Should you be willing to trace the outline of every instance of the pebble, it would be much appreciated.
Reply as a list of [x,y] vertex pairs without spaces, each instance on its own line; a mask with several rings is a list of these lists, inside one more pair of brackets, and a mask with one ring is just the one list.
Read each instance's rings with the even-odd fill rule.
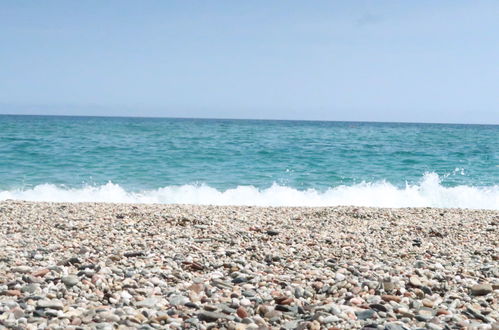
[[189,298],[186,297],[181,295],[175,295],[169,298],[169,302],[171,305],[178,306],[184,305],[189,302]]
[[214,312],[204,311],[200,313],[199,312],[198,317],[200,321],[213,322],[217,321],[221,319],[228,319],[229,317],[225,314]]
[[499,219],[498,211],[470,210],[447,210],[443,218],[439,209],[389,209],[346,207],[322,208],[269,208],[178,205],[83,204],[40,203],[0,201],[0,243],[0,328],[84,328],[99,329],[130,328],[153,329],[167,328],[290,329],[386,329],[391,330],[461,328],[489,329],[499,321],[498,295],[499,281],[495,225]]
[[62,277],[62,281],[67,287],[71,287],[77,285],[80,281],[78,277],[73,275],[69,275],[69,276]]
[[241,318],[247,318],[249,315],[245,308],[241,306],[237,309],[236,314]]
[[160,304],[162,299],[158,297],[150,297],[136,303],[134,305],[140,308],[152,308]]
[[357,319],[362,320],[366,320],[371,318],[374,316],[375,312],[374,310],[368,309],[369,310],[365,310],[357,312],[355,314],[357,318]]
[[401,302],[402,298],[398,296],[390,295],[382,295],[381,297],[384,301],[391,302],[389,301]]
[[422,285],[422,284],[420,280],[417,276],[411,276],[409,280],[410,284],[415,287],[421,287]]
[[472,286],[471,291],[472,295],[477,296],[483,296],[488,294],[492,292],[492,286],[489,284],[479,284]]
[[64,304],[62,302],[55,300],[40,300],[37,302],[37,306],[40,308],[48,309],[61,310],[64,308]]
[[12,268],[12,272],[24,274],[30,273],[32,271],[31,267],[27,266],[20,266]]

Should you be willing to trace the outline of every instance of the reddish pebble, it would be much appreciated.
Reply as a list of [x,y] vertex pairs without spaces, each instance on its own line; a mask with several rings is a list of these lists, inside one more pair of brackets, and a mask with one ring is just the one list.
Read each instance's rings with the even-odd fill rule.
[[37,271],[33,273],[32,272],[32,276],[37,277],[42,277],[46,275],[46,274],[50,272],[50,270],[48,269],[42,269]]
[[448,315],[451,313],[447,310],[443,309],[439,309],[436,314],[437,316],[442,315]]
[[288,297],[284,296],[278,296],[280,297],[275,297],[274,299],[277,304],[284,305],[289,305],[294,301],[293,298]]
[[204,285],[201,283],[195,283],[195,284],[190,285],[188,289],[196,293],[199,293],[203,291],[204,289]]
[[102,279],[100,278],[102,277],[96,274],[94,274],[91,279],[92,283],[95,284],[98,280]]
[[241,306],[237,309],[236,314],[241,318],[247,318],[249,315],[247,311],[246,311],[244,307]]
[[18,290],[8,290],[4,292],[6,293],[5,294],[8,296],[21,296],[21,292]]
[[354,305],[360,305],[364,303],[364,300],[360,298],[356,297],[355,297],[351,299],[350,298],[350,303]]

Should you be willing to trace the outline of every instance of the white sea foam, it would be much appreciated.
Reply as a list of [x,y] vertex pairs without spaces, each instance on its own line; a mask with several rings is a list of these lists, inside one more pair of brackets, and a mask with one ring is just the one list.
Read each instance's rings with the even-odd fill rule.
[[30,189],[20,190],[0,191],[0,200],[10,199],[36,201],[73,202],[105,202],[138,203],[197,204],[230,205],[283,206],[326,206],[347,205],[385,207],[431,207],[485,209],[499,209],[499,186],[479,187],[464,186],[448,187],[441,186],[439,175],[432,173],[426,173],[418,185],[408,185],[404,188],[399,188],[387,182],[362,183],[349,186],[336,186],[321,192],[313,189],[301,190],[275,184],[266,189],[258,189],[252,186],[241,186],[223,191],[204,185],[197,186],[193,185],[169,186],[159,189],[136,192],[127,191],[119,185],[111,183],[100,186],[88,186],[77,189],[64,188],[51,184],[43,184]]

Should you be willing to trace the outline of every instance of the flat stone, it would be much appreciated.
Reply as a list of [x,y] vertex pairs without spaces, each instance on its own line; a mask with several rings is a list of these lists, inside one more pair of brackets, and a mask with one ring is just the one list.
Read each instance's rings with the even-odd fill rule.
[[410,284],[415,287],[421,287],[422,285],[421,281],[420,281],[419,277],[415,276],[411,276],[409,280]]
[[442,330],[443,328],[433,323],[429,322],[426,325],[427,328],[431,330]]
[[325,324],[339,322],[340,319],[336,316],[334,315],[330,315],[325,317],[324,317],[322,321],[323,324]]
[[286,322],[283,326],[284,329],[297,329],[298,325],[298,321],[297,320],[294,320]]
[[297,308],[296,306],[280,305],[276,305],[275,308],[275,310],[285,312],[297,312]]
[[383,289],[387,292],[392,292],[395,288],[395,284],[390,281],[383,281]]
[[19,266],[12,268],[12,272],[19,273],[28,274],[26,273],[31,273],[32,269],[31,267],[27,266]]
[[229,319],[229,318],[226,314],[214,312],[204,311],[198,314],[198,319],[202,321],[211,322],[215,322],[220,319]]
[[128,258],[136,257],[145,256],[145,253],[142,251],[131,251],[133,252],[128,252],[124,253],[124,256]]
[[236,310],[236,314],[241,318],[247,318],[249,315],[245,308],[241,306]]
[[162,299],[158,297],[151,297],[135,303],[135,307],[136,306],[140,308],[151,308],[155,307],[161,303]]
[[387,325],[386,323],[384,330],[404,330],[409,329],[404,326],[400,324],[394,323],[388,323]]
[[378,311],[384,312],[388,312],[388,310],[386,306],[381,304],[373,304],[369,305],[370,308],[375,310]]
[[344,274],[340,273],[336,273],[335,278],[336,281],[340,282],[345,280],[346,278],[346,276]]
[[11,311],[13,314],[15,318],[16,319],[20,319],[20,318],[25,316],[25,315],[24,311],[20,308],[16,308]]
[[369,319],[373,317],[375,313],[375,311],[371,309],[368,309],[366,310],[355,312],[357,319],[361,320],[365,320]]
[[37,306],[40,308],[47,309],[62,310],[64,307],[63,303],[57,300],[40,300],[37,302]]
[[71,287],[77,285],[80,281],[80,280],[77,276],[73,275],[69,275],[62,278],[62,282],[68,287]]
[[466,310],[466,312],[474,318],[477,319],[481,320],[485,322],[487,322],[487,320],[485,316],[480,313],[481,312],[473,308],[468,307]]
[[20,290],[14,289],[16,290],[6,290],[4,293],[4,295],[9,296],[21,296],[22,294]]
[[43,269],[36,271],[32,273],[32,276],[38,277],[42,277],[49,273],[50,271],[50,270],[46,268],[44,269]]
[[424,261],[420,260],[419,260],[415,262],[414,267],[415,268],[420,268],[418,269],[425,268],[427,267],[427,265]]
[[204,289],[204,285],[201,283],[195,283],[190,286],[187,288],[191,291],[198,293],[202,292]]
[[284,296],[278,296],[280,297],[275,297],[274,300],[277,303],[275,304],[286,305],[290,305],[294,300],[293,298]]
[[392,301],[397,302],[397,303],[401,301],[402,298],[400,296],[390,295],[383,295],[381,296],[382,300],[389,302]]
[[181,295],[175,295],[168,298],[170,304],[175,306],[179,306],[184,305],[190,301],[189,298]]
[[39,287],[35,284],[28,284],[24,286],[21,289],[22,292],[30,293],[34,293],[37,289]]
[[432,308],[434,306],[434,302],[428,299],[424,299],[420,302],[422,302],[423,306],[430,308]]
[[111,322],[116,322],[120,321],[120,317],[111,312],[103,312],[99,314],[99,318],[104,321]]
[[492,292],[493,290],[491,285],[489,284],[477,284],[472,287],[471,290],[472,295],[477,296],[481,296],[486,295]]
[[416,316],[415,316],[417,320],[424,321],[426,322],[430,320],[434,317],[433,312],[430,310],[422,309],[418,311]]

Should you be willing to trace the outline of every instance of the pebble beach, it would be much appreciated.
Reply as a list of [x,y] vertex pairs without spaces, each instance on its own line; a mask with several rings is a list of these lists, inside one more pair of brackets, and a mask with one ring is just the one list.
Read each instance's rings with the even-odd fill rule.
[[253,207],[79,203],[45,203],[5,201],[0,204],[0,327],[24,329],[190,329],[471,329],[499,329],[499,211],[422,208],[389,209],[358,207],[309,208],[301,207]]

